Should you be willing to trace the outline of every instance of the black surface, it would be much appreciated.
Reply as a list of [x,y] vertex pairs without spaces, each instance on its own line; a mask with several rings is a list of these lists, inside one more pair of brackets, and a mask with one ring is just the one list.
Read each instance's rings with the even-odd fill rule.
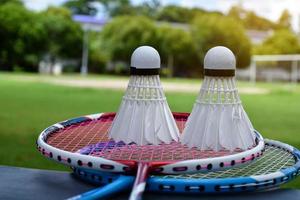
[[[82,182],[76,179],[68,172],[61,172],[46,170],[41,170],[21,168],[14,167],[0,166],[0,200],[21,199],[27,200],[36,199],[41,199],[45,200],[50,199],[64,199],[90,190],[95,188],[94,186]],[[219,195],[190,195],[170,194],[146,193],[144,196],[144,200],[152,200],[156,199],[163,200],[176,200],[183,199],[190,200],[194,199],[217,200],[235,200],[239,199],[246,200],[300,200],[300,190],[283,189],[274,191],[254,193]],[[117,199],[115,200],[128,199],[128,193],[120,193],[110,199]]]
[[143,69],[139,69],[135,67],[130,67],[130,75],[159,75],[160,68]]

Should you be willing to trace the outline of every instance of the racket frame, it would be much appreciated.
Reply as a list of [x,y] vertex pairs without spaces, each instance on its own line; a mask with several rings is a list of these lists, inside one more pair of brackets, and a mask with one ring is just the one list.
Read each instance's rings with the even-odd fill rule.
[[[206,178],[200,179],[193,178],[189,179],[185,178],[160,178],[160,176],[152,176],[147,179],[147,183],[146,190],[153,192],[176,193],[228,193],[252,191],[258,191],[279,188],[279,186],[288,182],[300,175],[300,151],[297,149],[287,144],[275,140],[265,139],[267,145],[273,146],[288,152],[294,156],[295,161],[294,165],[279,171],[261,175],[239,177],[221,178]],[[90,193],[90,195],[108,195],[106,185],[113,183],[117,180],[119,181],[124,180],[124,188],[118,188],[118,191],[129,189],[134,181],[134,176],[130,176],[113,173],[106,173],[94,170],[89,170],[81,168],[72,168],[75,176],[84,181],[97,185],[103,186],[103,188],[99,188]],[[104,194],[100,191],[103,189],[107,192]]]
[[[105,159],[105,158],[86,155],[74,152],[65,151],[52,146],[46,143],[48,136],[55,132],[75,124],[87,121],[98,120],[102,117],[113,115],[116,113],[100,113],[96,114],[88,115],[81,117],[75,118],[58,123],[55,124],[45,129],[38,138],[37,145],[38,150],[45,156],[58,162],[69,166],[78,167],[89,169],[94,169],[106,172],[123,172],[125,173],[129,171],[136,170],[127,166],[137,165],[137,162],[133,161],[122,161],[122,163],[117,161]],[[177,161],[171,164],[164,162],[151,162],[151,167],[155,168],[153,172],[164,174],[180,174],[188,172],[193,173],[205,171],[218,170],[230,168],[250,162],[261,156],[264,150],[264,141],[261,135],[255,130],[257,144],[254,148],[241,152],[229,155],[210,158],[198,159],[194,159],[182,161]],[[187,113],[172,113],[176,115],[187,115]]]

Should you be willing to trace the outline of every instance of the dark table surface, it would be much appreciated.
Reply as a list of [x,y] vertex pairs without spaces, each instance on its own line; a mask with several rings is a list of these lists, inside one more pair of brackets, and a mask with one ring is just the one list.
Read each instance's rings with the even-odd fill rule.
[[[62,172],[46,170],[42,170],[22,168],[4,166],[0,166],[0,200],[20,199],[24,200],[39,199],[47,200],[48,199],[65,199],[90,190],[96,187],[78,180],[69,172]],[[254,193],[220,195],[188,195],[152,193],[144,193],[144,199],[146,200],[150,199],[169,200],[187,199],[188,200],[196,199],[217,200],[236,200],[234,199],[251,200],[300,200],[300,190],[284,189],[279,190]],[[117,194],[113,197],[111,199],[119,200],[128,198],[128,193],[120,193],[122,194]]]

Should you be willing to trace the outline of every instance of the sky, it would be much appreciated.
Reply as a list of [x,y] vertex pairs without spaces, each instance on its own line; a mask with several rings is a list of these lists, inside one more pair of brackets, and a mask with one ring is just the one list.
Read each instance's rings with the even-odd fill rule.
[[[275,22],[280,16],[283,10],[286,9],[291,13],[292,17],[292,25],[295,31],[300,31],[300,0],[160,0],[161,4],[164,5],[174,4],[179,6],[190,7],[188,8],[197,7],[202,8],[207,10],[216,11],[220,11],[226,14],[232,5],[241,4],[245,8],[249,10],[253,10],[257,14],[261,16],[265,17]],[[60,5],[67,0],[23,0],[28,8],[35,10],[42,10],[46,8],[50,5]],[[131,0],[133,4],[138,4],[146,0]]]

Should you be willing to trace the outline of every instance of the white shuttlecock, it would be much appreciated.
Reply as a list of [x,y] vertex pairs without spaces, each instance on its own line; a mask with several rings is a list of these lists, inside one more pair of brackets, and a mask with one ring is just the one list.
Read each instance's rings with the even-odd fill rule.
[[202,150],[211,150],[218,151],[224,149],[232,151],[236,149],[240,149],[245,150],[255,145],[255,135],[253,127],[247,115],[242,106],[235,82],[235,74],[236,62],[234,54],[227,47],[217,46],[208,51],[204,59],[204,80],[195,104],[187,122],[180,141],[190,147],[196,147]]
[[158,52],[153,48],[149,46],[141,46],[134,51],[131,57],[131,75],[127,89],[117,114],[108,135],[116,141],[122,141],[126,143],[134,142],[139,145],[152,144],[169,143],[173,140],[178,141],[179,135],[179,131],[175,121],[168,105],[161,85],[159,76],[160,62],[160,57]]

